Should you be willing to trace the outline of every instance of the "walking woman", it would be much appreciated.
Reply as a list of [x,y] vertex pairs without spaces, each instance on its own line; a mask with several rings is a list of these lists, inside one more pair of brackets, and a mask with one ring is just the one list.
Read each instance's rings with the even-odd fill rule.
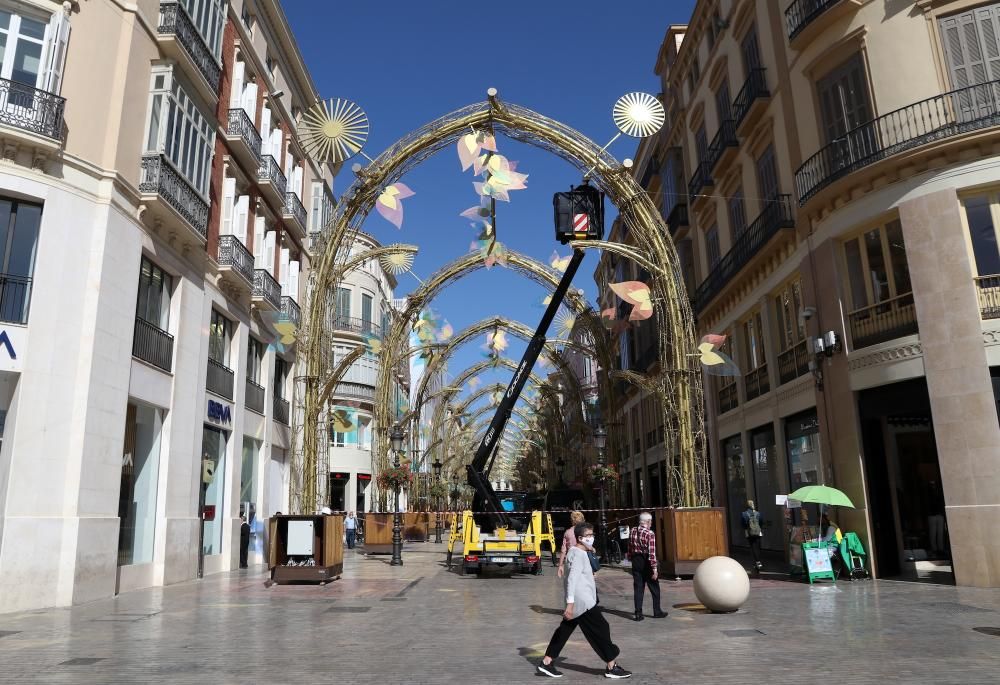
[[565,581],[566,603],[562,621],[554,633],[546,650],[544,658],[537,668],[537,672],[543,675],[557,678],[563,675],[556,667],[554,662],[576,628],[580,627],[589,644],[606,665],[605,677],[615,679],[629,678],[632,674],[617,663],[616,659],[620,652],[619,648],[611,641],[610,628],[600,609],[596,605],[596,588],[590,559],[587,552],[593,550],[594,540],[593,526],[587,523],[579,523],[573,528],[577,544],[568,550],[565,559]]

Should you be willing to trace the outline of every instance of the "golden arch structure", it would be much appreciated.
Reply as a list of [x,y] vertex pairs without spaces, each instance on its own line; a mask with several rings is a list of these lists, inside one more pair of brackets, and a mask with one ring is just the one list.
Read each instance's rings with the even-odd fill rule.
[[[652,200],[615,158],[589,138],[562,123],[521,106],[501,101],[492,91],[489,99],[446,114],[404,136],[358,173],[355,182],[346,190],[317,242],[318,262],[315,266],[300,343],[305,349],[305,374],[299,378],[301,446],[295,445],[303,480],[299,509],[308,510],[317,507],[317,456],[322,444],[320,387],[329,380],[332,351],[331,331],[326,325],[333,300],[330,282],[348,258],[349,247],[383,188],[396,181],[415,166],[471,130],[491,131],[548,151],[574,165],[613,202],[636,241],[635,247],[600,242],[575,247],[608,249],[641,263],[650,273],[650,288],[659,322],[660,389],[659,396],[668,446],[673,446],[676,457],[668,464],[667,502],[681,506],[705,506],[711,501],[705,442],[701,370],[696,353],[695,324],[681,276],[679,261],[665,224]],[[390,381],[392,365],[384,359],[380,365],[373,458],[376,469],[387,463],[388,431],[391,422]],[[391,326],[382,348],[392,355],[405,343],[412,318],[430,298],[414,302]],[[580,312],[583,307],[569,300],[569,305]],[[451,278],[442,273],[441,287]]]

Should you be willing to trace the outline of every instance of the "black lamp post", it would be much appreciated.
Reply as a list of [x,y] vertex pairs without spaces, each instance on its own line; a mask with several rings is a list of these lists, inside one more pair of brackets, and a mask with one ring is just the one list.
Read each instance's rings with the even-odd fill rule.
[[[400,496],[400,489],[398,485],[395,489],[395,507],[393,523],[392,557],[390,563],[391,566],[400,566],[404,564],[401,557],[402,546],[401,531]],[[399,468],[400,464],[400,454],[405,436],[401,428],[397,424],[391,429],[390,436],[390,440],[391,446],[394,452],[394,464],[395,468]]]
[[[602,472],[602,476],[599,480],[599,498],[601,545],[600,549],[603,557],[606,557],[607,547],[607,526],[605,508],[605,479]],[[599,425],[593,434],[594,444],[598,452],[598,463],[602,468],[606,466],[605,445],[606,447],[607,434],[603,425]]]
[[[441,505],[440,493],[435,497],[435,543],[441,543],[441,515],[440,511]],[[432,464],[435,480],[435,486],[439,486],[441,482],[441,474],[443,466],[439,459],[435,458],[435,460]]]
[[452,478],[453,485],[450,494],[453,506],[456,512],[458,511],[458,501],[460,494],[458,487],[459,477],[457,473],[453,473]]

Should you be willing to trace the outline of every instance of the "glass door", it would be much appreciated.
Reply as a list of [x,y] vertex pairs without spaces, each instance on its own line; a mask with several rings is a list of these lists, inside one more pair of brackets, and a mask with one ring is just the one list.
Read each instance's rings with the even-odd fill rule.
[[776,503],[776,495],[780,493],[780,484],[778,474],[774,431],[772,425],[751,432],[751,461],[753,466],[755,498],[758,510],[762,513],[765,525],[763,530],[762,547],[771,550],[784,550],[783,526],[778,523],[783,521],[783,510]]
[[210,426],[203,426],[203,444],[200,479],[200,510],[202,519],[201,540],[199,551],[199,578],[204,573],[204,556],[221,554],[224,517],[225,471],[225,461],[227,433]]

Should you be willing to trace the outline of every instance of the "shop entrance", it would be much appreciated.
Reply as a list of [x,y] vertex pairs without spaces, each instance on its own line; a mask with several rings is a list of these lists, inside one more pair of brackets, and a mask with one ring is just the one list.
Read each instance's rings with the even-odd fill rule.
[[925,379],[916,379],[860,392],[859,397],[864,452],[878,573],[878,577],[946,583],[954,583],[939,464]]
[[356,506],[355,511],[359,514],[366,511],[365,498],[367,488],[371,481],[371,477],[370,474],[361,474],[357,474],[356,489]]
[[350,474],[342,472],[334,472],[330,474],[329,489],[330,497],[329,506],[334,512],[342,511],[346,511],[346,487],[350,478]]

